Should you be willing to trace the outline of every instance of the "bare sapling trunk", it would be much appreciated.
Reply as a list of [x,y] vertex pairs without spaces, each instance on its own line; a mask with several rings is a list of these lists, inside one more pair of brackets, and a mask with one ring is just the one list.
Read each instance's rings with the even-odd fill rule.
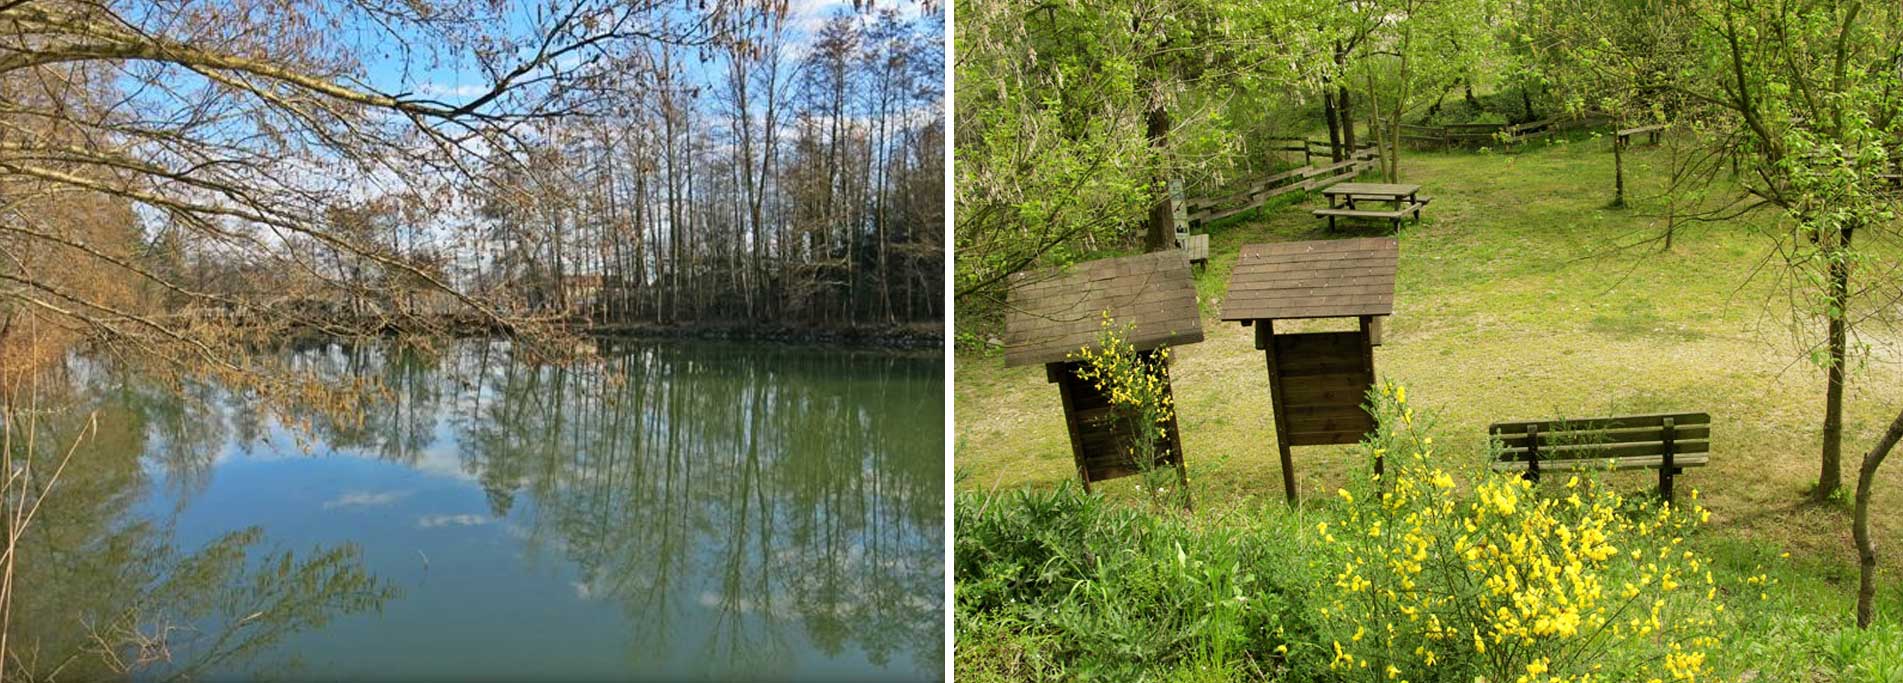
[[1841,486],[1841,453],[1843,422],[1843,402],[1847,349],[1849,263],[1842,257],[1849,247],[1853,229],[1845,228],[1840,231],[1841,238],[1827,267],[1829,294],[1827,310],[1827,350],[1828,358],[1825,419],[1822,429],[1822,448],[1819,481],[1811,496],[1817,501],[1827,501]]
[[1873,620],[1875,593],[1875,576],[1877,565],[1876,551],[1869,527],[1869,509],[1875,475],[1886,457],[1903,437],[1903,412],[1899,412],[1875,447],[1863,456],[1858,477],[1854,509],[1853,536],[1858,555],[1860,574],[1856,611],[1858,628],[1868,628]]
[[1353,105],[1348,84],[1344,80],[1338,88],[1336,111],[1342,127],[1343,146],[1351,157],[1357,147],[1357,142],[1353,112]]
[[1329,91],[1331,85],[1325,82],[1323,92],[1324,116],[1328,128],[1331,156],[1332,162],[1340,163],[1348,155],[1344,149],[1341,128],[1341,124],[1334,98]]
[[1408,24],[1403,32],[1399,63],[1399,92],[1394,99],[1390,133],[1388,137],[1390,156],[1388,160],[1387,183],[1400,183],[1401,128],[1407,104],[1411,96],[1410,77],[1410,62],[1409,58],[1412,33],[1412,24]]
[[1615,133],[1613,140],[1613,147],[1615,163],[1615,196],[1611,204],[1612,208],[1622,208],[1626,207],[1625,194],[1625,184],[1623,172],[1623,151],[1624,145]]

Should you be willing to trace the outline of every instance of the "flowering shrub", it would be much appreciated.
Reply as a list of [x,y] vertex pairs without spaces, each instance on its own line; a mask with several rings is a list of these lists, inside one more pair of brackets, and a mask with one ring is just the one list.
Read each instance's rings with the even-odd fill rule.
[[1174,408],[1165,371],[1171,350],[1164,347],[1140,354],[1106,311],[1101,322],[1101,329],[1095,346],[1084,346],[1070,356],[1079,363],[1075,374],[1082,380],[1088,382],[1108,399],[1111,425],[1119,435],[1126,453],[1143,476],[1143,490],[1149,493],[1153,502],[1171,477],[1169,472],[1158,470],[1155,466],[1168,448],[1168,427],[1174,417]]
[[1328,668],[1340,679],[1416,681],[1693,681],[1707,674],[1706,651],[1716,645],[1717,590],[1708,561],[1684,546],[1684,534],[1708,518],[1692,490],[1690,508],[1624,497],[1589,476],[1551,482],[1552,496],[1543,496],[1523,478],[1483,471],[1467,491],[1437,461],[1431,436],[1418,424],[1404,388],[1389,385],[1370,394],[1379,427],[1363,446],[1386,466],[1359,494],[1339,491],[1346,507],[1335,525],[1321,522],[1313,530],[1332,551],[1320,591],[1323,652]]

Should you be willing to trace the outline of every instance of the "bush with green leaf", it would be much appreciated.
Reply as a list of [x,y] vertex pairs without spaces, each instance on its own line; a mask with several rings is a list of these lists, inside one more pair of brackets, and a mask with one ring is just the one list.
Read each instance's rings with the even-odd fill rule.
[[1316,524],[1322,543],[1339,552],[1326,580],[1334,596],[1319,607],[1325,638],[1320,644],[1329,669],[1345,680],[1473,681],[1614,681],[1693,680],[1705,675],[1720,605],[1710,563],[1685,545],[1686,535],[1709,515],[1693,502],[1688,509],[1621,495],[1591,476],[1570,476],[1547,497],[1522,477],[1479,469],[1467,490],[1457,484],[1406,400],[1406,389],[1389,385],[1370,395],[1379,428],[1364,444],[1370,457],[1383,460],[1386,470],[1352,492],[1339,491],[1346,504],[1338,524]]
[[[1286,674],[1289,643],[1313,641],[1304,594],[1311,583],[1299,516],[1289,513],[1251,513],[1202,519],[1175,512],[1157,513],[1107,502],[1067,483],[1052,491],[1017,491],[1000,494],[961,493],[955,504],[954,575],[960,678],[985,679],[987,671],[999,679],[1095,677],[1131,681],[1155,670],[1198,671],[1215,678],[1259,679]],[[1011,643],[1034,643],[1038,663],[1001,672],[1003,662],[1026,665]]]

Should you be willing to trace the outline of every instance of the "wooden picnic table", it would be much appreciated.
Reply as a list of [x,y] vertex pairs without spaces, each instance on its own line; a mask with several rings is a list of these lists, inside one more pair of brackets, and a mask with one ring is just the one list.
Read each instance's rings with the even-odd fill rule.
[[1356,200],[1388,201],[1395,203],[1397,207],[1402,206],[1404,201],[1408,204],[1414,203],[1421,187],[1415,184],[1364,183],[1358,182],[1347,182],[1336,184],[1323,189],[1322,193],[1329,199],[1331,209],[1336,208],[1338,199],[1345,199],[1348,208],[1354,209]]
[[[1421,208],[1431,199],[1419,195],[1420,186],[1415,184],[1399,184],[1347,182],[1332,185],[1321,190],[1328,199],[1329,207],[1311,212],[1318,218],[1327,218],[1329,231],[1333,231],[1337,217],[1365,219],[1382,219],[1390,221],[1397,232],[1402,218],[1411,214],[1418,222]],[[1357,201],[1390,202],[1392,207],[1380,209],[1364,209],[1356,206]]]

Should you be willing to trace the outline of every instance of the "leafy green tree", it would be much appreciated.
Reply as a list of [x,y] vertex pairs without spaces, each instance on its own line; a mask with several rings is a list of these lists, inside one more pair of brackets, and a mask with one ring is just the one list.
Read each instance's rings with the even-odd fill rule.
[[[1826,391],[1819,478],[1812,497],[1824,501],[1840,490],[1844,390],[1853,326],[1899,298],[1893,265],[1882,252],[1865,248],[1896,236],[1898,197],[1880,176],[1894,167],[1903,130],[1903,8],[1893,3],[1745,0],[1591,2],[1556,0],[1550,27],[1555,71],[1568,73],[1574,105],[1595,97],[1601,106],[1671,118],[1693,130],[1704,151],[1690,158],[1707,169],[1696,176],[1705,187],[1731,182],[1715,172],[1721,158],[1735,165],[1740,195],[1700,210],[1705,219],[1726,221],[1760,210],[1776,213],[1766,237],[1783,260],[1798,309],[1822,316],[1825,324],[1824,341],[1811,357],[1826,373]],[[1859,315],[1853,302],[1872,312]]]
[[1326,4],[1315,2],[1257,3],[1228,0],[1168,0],[1121,4],[1050,4],[1030,7],[993,0],[968,0],[958,5],[956,126],[958,298],[995,297],[1006,276],[1038,264],[1067,263],[1093,251],[1118,247],[1138,233],[1148,251],[1172,247],[1171,207],[1163,186],[1167,178],[1196,168],[1172,153],[1173,137],[1187,130],[1217,130],[1200,124],[1218,116],[1216,103],[1231,93],[1309,82],[1315,72],[1310,62],[1326,58],[1325,35],[1312,30]]

